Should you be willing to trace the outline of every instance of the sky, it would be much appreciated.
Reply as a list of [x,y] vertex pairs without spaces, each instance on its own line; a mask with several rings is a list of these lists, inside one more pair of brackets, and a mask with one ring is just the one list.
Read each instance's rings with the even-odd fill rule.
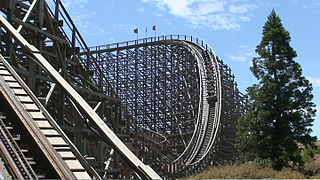
[[[255,53],[255,48],[260,42],[262,35],[262,28],[269,14],[274,9],[281,19],[284,26],[290,33],[291,41],[290,45],[296,50],[298,56],[294,59],[302,66],[304,76],[310,80],[313,85],[314,102],[317,106],[318,111],[314,123],[312,135],[320,137],[320,63],[319,59],[320,45],[320,0],[61,0],[65,5],[82,35],[89,46],[100,45],[137,39],[133,31],[135,28],[139,28],[139,39],[155,35],[151,27],[156,24],[157,35],[191,35],[199,38],[208,43],[219,57],[223,59],[226,64],[231,67],[232,71],[235,75],[238,86],[241,92],[245,93],[247,87],[257,82],[253,76],[249,69],[253,57],[257,56]],[[147,34],[144,32],[147,27]]]

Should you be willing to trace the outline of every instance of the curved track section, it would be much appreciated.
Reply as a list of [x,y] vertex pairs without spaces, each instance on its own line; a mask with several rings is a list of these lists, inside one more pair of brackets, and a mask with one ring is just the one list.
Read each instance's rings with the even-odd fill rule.
[[[214,55],[210,56],[202,47],[191,43],[187,43],[187,45],[194,54],[195,59],[197,62],[200,73],[201,81],[201,91],[200,89],[202,100],[201,105],[202,112],[199,114],[194,133],[186,149],[174,162],[181,161],[186,165],[196,164],[204,158],[211,148],[212,146],[219,128],[219,123],[221,111],[221,88],[220,69],[216,67],[218,64]],[[213,86],[213,82],[215,83]],[[211,101],[209,105],[209,101]]]
[[[148,164],[153,164],[156,170],[165,174],[170,174],[169,177],[198,172],[209,165],[224,163],[234,159],[237,151],[234,146],[235,124],[238,118],[243,112],[242,97],[237,88],[230,70],[214,53],[211,48],[200,39],[189,36],[176,36],[170,35],[112,44],[90,48],[90,52],[96,59],[115,89],[133,120],[129,124],[135,124],[131,127],[136,133],[136,147],[132,147],[139,157],[143,157]],[[147,134],[141,134],[140,127],[161,134],[166,140],[156,144],[156,139],[150,142],[151,136]]]
[[[161,36],[89,48],[60,0],[7,0],[0,2],[0,52],[9,63],[5,70],[12,66],[9,75],[16,74],[13,82],[20,78],[19,83],[11,82],[11,86],[4,82],[0,84],[0,88],[6,88],[11,97],[16,100],[11,101],[1,96],[8,103],[0,108],[0,138],[4,143],[0,148],[2,157],[7,157],[4,163],[15,178],[76,178],[87,177],[87,173],[91,176],[106,178],[116,177],[120,175],[145,179],[160,179],[153,169],[164,177],[179,177],[198,172],[210,165],[223,163],[233,159],[238,154],[234,147],[235,125],[236,120],[243,112],[242,97],[237,88],[229,67],[224,64],[202,40],[189,36]],[[24,147],[29,144],[40,153],[40,143],[33,143],[38,137],[52,147],[56,143],[71,145],[71,152],[61,154],[77,156],[75,157],[60,157],[59,152],[67,149],[44,148],[43,153],[54,157],[46,163],[37,161],[36,155]],[[26,96],[21,102],[13,90],[22,88],[16,92],[32,98],[30,104],[25,107]],[[18,112],[8,111],[16,106],[29,118],[25,121],[17,117]],[[55,168],[48,168],[48,171],[33,166],[44,167],[50,163],[63,169],[59,172],[55,172]],[[17,132],[20,126],[26,127],[33,126],[36,133],[31,135],[29,130]],[[67,163],[71,160],[78,160],[83,167],[78,164],[77,169]],[[43,131],[39,125],[57,130]],[[34,120],[29,114],[43,118]],[[20,156],[16,161],[11,159]],[[143,163],[151,164],[151,168]],[[7,75],[1,74],[0,79]],[[28,122],[27,126],[21,122]],[[95,168],[97,175],[91,167]]]

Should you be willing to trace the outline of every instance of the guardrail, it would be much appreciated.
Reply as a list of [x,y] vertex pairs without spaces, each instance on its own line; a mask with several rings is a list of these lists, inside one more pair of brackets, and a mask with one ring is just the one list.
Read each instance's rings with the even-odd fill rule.
[[[73,53],[73,58],[79,61],[83,68],[87,72],[91,72],[87,74],[92,73],[93,82],[96,87],[99,87],[100,91],[104,92],[108,96],[116,97],[116,94],[110,83],[104,75],[102,70],[96,60],[92,55],[88,53],[90,50],[86,43],[69,14],[61,1],[62,0],[52,0],[55,5],[54,11],[48,6],[49,14],[56,19],[62,18],[66,26],[59,28],[65,36],[67,41],[70,45],[72,49]],[[82,56],[77,51],[78,46],[82,50]]]
[[[140,39],[127,41],[115,43],[108,44],[104,45],[89,47],[89,51],[97,51],[101,50],[114,48],[118,48],[136,45],[142,44],[155,42],[159,41],[172,40],[176,40],[187,41],[192,42],[200,46],[211,53],[215,54],[214,53],[214,50],[203,40],[197,37],[192,36],[188,35],[163,35],[165,36],[160,36],[144,38]],[[84,51],[84,50],[85,49],[81,50]]]

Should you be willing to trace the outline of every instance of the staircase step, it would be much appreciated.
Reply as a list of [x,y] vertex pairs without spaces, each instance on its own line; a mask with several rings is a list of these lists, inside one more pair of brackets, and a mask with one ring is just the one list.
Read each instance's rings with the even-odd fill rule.
[[0,75],[11,75],[10,72],[5,69],[4,70],[0,70]]
[[13,88],[15,89],[12,89],[16,96],[17,95],[27,95],[27,94],[24,89],[20,88],[16,89],[18,88]]
[[65,160],[65,163],[68,165],[70,169],[74,171],[75,170],[83,170],[83,166],[81,164],[78,160]]
[[26,157],[26,159],[30,165],[35,165],[36,163],[37,162],[33,159],[35,158],[30,157]]
[[39,174],[36,175],[38,179],[44,179],[45,177],[45,175]]
[[47,137],[47,138],[51,144],[55,146],[55,145],[58,146],[68,146],[68,145],[64,140],[62,137]]
[[20,149],[22,153],[26,154],[27,153],[30,151],[27,149]]
[[42,132],[45,136],[50,137],[57,136],[61,136],[56,130],[52,129],[41,129]]
[[33,103],[33,100],[28,96],[17,96],[20,101],[20,102],[25,103]]
[[84,171],[82,172],[73,172],[77,179],[91,179],[91,178],[88,174],[88,173]]
[[22,88],[21,85],[17,82],[7,82],[9,86],[9,87],[14,88]]
[[48,123],[50,122],[46,121],[37,120],[34,122],[36,122],[39,128],[52,128],[52,126]]
[[71,152],[69,151],[58,151],[58,152],[63,159],[76,159],[75,155]]
[[7,82],[17,82],[15,78],[12,76],[3,76],[4,80]]
[[45,120],[46,119],[44,115],[43,116],[42,112],[38,111],[39,112],[29,112],[29,113],[33,119],[41,119]]
[[31,111],[39,111],[39,108],[35,105],[37,104],[31,103],[32,104],[28,103],[23,103],[24,106],[26,110]]

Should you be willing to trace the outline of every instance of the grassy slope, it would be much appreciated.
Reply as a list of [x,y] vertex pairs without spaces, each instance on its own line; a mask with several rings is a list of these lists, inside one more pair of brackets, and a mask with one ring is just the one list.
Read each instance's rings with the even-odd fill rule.
[[[187,179],[245,179],[243,178],[252,179],[263,179],[267,178],[278,179],[304,179],[308,178],[315,179],[320,179],[320,154],[317,154],[314,158],[309,160],[305,162],[305,172],[300,172],[292,170],[293,169],[286,168],[281,171],[276,171],[269,167],[262,167],[255,163],[251,162],[239,165],[229,165],[217,167],[213,167],[196,175],[188,177]],[[320,141],[317,142],[318,147],[320,147]]]
[[290,179],[301,179],[306,178],[305,175],[299,172],[293,171],[291,169],[287,169],[287,168],[281,171],[276,171],[268,167],[258,167],[258,165],[254,163],[245,163],[247,164],[235,165],[229,165],[217,167],[213,167],[209,169],[194,176],[188,177],[188,179],[209,179],[207,178],[214,179],[244,179],[242,178],[251,179],[259,179],[264,178],[262,179],[268,178],[279,179],[283,178]]

